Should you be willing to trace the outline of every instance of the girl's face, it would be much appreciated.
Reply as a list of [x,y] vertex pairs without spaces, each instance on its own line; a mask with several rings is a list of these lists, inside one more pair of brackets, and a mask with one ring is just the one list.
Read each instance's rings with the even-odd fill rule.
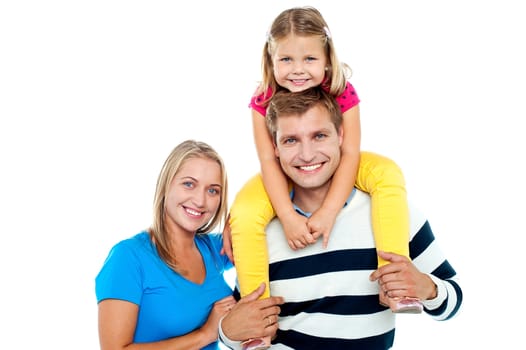
[[322,39],[318,36],[298,36],[291,34],[286,37],[276,42],[276,47],[272,56],[272,60],[274,69],[274,76],[277,84],[287,89],[292,92],[302,91],[321,84],[325,78],[327,59]]
[[219,164],[211,159],[203,158],[191,158],[185,161],[172,181],[165,201],[166,223],[168,228],[178,231],[183,230],[185,233],[194,235],[197,230],[208,222],[217,211],[219,207],[221,198],[221,170]]

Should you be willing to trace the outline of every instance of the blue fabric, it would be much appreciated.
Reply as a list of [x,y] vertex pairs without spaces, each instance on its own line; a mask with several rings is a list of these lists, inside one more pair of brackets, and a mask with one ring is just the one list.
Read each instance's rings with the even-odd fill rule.
[[[99,273],[96,277],[96,292],[97,302],[109,298],[124,300],[137,304],[139,308],[138,319],[134,338],[134,342],[152,342],[183,335],[196,329],[203,325],[207,319],[214,302],[232,294],[232,290],[223,277],[223,272],[233,266],[227,257],[219,254],[222,247],[222,238],[220,234],[197,235],[195,241],[204,261],[207,273],[204,283],[199,285],[184,278],[167,266],[160,258],[146,231],[117,243],[111,250]],[[218,343],[212,343],[204,349],[218,349]]]

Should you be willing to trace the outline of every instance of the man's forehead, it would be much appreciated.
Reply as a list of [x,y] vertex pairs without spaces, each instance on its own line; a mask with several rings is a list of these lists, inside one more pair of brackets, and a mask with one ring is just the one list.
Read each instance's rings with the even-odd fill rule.
[[318,105],[301,114],[285,114],[281,115],[277,120],[277,131],[282,133],[292,129],[303,130],[310,128],[319,128],[321,127],[326,128],[330,125],[334,126],[330,117],[330,115],[326,108],[325,108]]

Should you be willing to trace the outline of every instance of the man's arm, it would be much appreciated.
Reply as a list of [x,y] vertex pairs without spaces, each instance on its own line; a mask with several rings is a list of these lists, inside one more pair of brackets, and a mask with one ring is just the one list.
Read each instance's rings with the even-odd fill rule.
[[275,296],[264,299],[257,299],[265,291],[265,284],[261,284],[260,287],[250,294],[241,299],[232,309],[229,313],[222,318],[219,324],[219,333],[221,341],[226,345],[233,349],[241,349],[241,341],[254,338],[258,338],[266,336],[274,336],[278,328],[277,322],[280,311],[279,305],[284,303],[283,298]]
[[447,320],[456,314],[462,303],[462,290],[457,278],[456,272],[445,257],[435,239],[429,223],[420,215],[412,212],[413,229],[416,223],[421,222],[420,226],[412,236],[410,243],[410,253],[412,261],[400,255],[389,253],[382,253],[384,258],[393,262],[380,268],[371,274],[371,280],[379,280],[381,291],[391,297],[413,296],[419,298],[423,301],[424,311],[437,320]]

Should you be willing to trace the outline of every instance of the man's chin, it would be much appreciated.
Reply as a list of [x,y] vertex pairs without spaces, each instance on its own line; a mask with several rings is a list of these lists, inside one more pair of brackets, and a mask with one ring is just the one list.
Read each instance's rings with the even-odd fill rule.
[[300,188],[306,190],[317,190],[323,187],[328,184],[328,180],[312,179],[308,179],[302,178],[300,179],[291,179],[292,181],[295,185],[295,187]]

